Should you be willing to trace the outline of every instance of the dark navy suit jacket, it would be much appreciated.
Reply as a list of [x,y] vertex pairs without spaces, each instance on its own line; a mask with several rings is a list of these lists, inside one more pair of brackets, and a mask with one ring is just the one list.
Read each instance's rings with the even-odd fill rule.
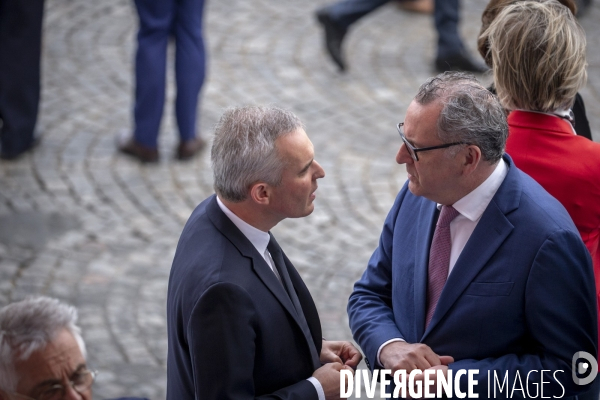
[[167,306],[168,327],[167,400],[254,399],[318,399],[317,393],[312,383],[306,380],[320,366],[319,357],[322,341],[320,322],[315,305],[307,288],[291,263],[284,254],[285,267],[280,273],[296,292],[310,331],[303,332],[295,308],[281,283],[256,249],[220,209],[214,195],[201,203],[194,211],[184,229],[178,245],[170,275]]
[[[514,166],[509,156],[504,156],[509,168],[506,178],[486,209],[448,278],[429,327],[425,330],[427,277],[429,249],[437,216],[436,202],[412,195],[406,184],[399,194],[385,222],[379,245],[374,253],[362,278],[356,283],[347,305],[352,333],[373,366],[379,346],[391,338],[402,338],[411,343],[426,343],[436,354],[453,356],[455,360],[449,369],[479,369],[477,391],[480,399],[488,397],[488,371],[493,380],[495,370],[501,381],[508,370],[511,389],[518,373],[524,383],[530,370],[547,370],[542,378],[535,372],[529,375],[529,383],[544,381],[544,396],[572,396],[589,390],[591,386],[577,386],[571,376],[572,356],[579,351],[597,354],[597,331],[595,287],[590,256],[566,210],[535,181]],[[466,375],[461,382],[462,391],[466,391]],[[519,397],[522,393],[518,390],[513,397]],[[504,397],[497,390],[496,397]],[[535,387],[530,385],[531,396]]]

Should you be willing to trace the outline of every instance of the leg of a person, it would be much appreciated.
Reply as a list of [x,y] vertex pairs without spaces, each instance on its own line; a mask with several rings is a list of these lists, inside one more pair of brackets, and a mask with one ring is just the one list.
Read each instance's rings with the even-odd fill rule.
[[17,156],[32,147],[40,97],[40,67],[42,24],[44,4],[44,0],[0,0],[0,118],[3,124],[0,133],[0,150],[3,157],[10,158]]
[[139,18],[139,29],[137,37],[138,44],[135,63],[136,84],[135,93],[134,121],[135,125],[134,132],[134,137],[137,142],[147,147],[156,148],[159,129],[164,106],[165,88],[166,52],[174,14],[174,0],[134,0]]
[[325,9],[333,21],[342,28],[347,29],[352,24],[361,18],[370,13],[379,7],[389,2],[391,0],[343,0],[326,7]]
[[435,26],[438,36],[437,58],[447,58],[453,55],[460,54],[463,50],[463,44],[459,34],[459,0],[435,0],[435,7],[434,16]]
[[175,21],[174,31],[176,42],[176,59],[175,64],[177,88],[177,95],[175,107],[181,142],[186,142],[196,137],[196,119],[199,94],[205,78],[205,48],[202,33],[202,27],[204,0],[178,0]]

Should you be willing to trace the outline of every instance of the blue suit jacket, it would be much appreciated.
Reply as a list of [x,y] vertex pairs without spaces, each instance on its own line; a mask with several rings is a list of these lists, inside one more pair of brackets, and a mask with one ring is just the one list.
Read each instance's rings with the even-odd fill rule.
[[[385,222],[379,245],[374,253],[362,278],[356,283],[348,305],[350,327],[356,340],[374,365],[379,347],[390,338],[401,338],[410,343],[426,343],[436,354],[453,356],[455,360],[450,369],[480,369],[479,382],[476,388],[480,398],[487,398],[488,371],[496,371],[500,380],[508,370],[510,387],[515,382],[517,370],[524,383],[530,370],[548,370],[541,379],[535,372],[528,377],[530,382],[544,382],[544,396],[570,396],[589,390],[590,386],[576,386],[571,377],[571,363],[574,352],[583,351],[597,355],[597,323],[594,279],[590,256],[566,210],[537,183],[513,165],[509,156],[504,156],[509,168],[506,178],[486,209],[449,276],[430,324],[425,331],[427,276],[429,250],[438,212],[434,201],[412,195],[406,183],[400,192]],[[557,374],[560,385],[552,375],[557,370],[565,371]],[[460,386],[466,389],[466,376]]]
[[302,329],[295,308],[281,283],[256,249],[220,209],[214,195],[201,203],[193,212],[182,233],[173,262],[168,286],[167,317],[168,327],[167,400],[216,399],[318,399],[314,385],[307,380],[320,365],[319,358],[322,340],[320,323],[316,308],[308,290],[296,270],[284,254],[285,268],[280,271],[281,277],[292,285],[298,297],[310,331],[305,334]]

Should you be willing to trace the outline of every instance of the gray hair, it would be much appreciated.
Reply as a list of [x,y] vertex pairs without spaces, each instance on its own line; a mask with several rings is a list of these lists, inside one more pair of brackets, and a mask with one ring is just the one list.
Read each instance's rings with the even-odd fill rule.
[[77,319],[77,310],[71,306],[49,297],[30,298],[10,304],[0,309],[0,389],[9,392],[15,391],[18,380],[15,370],[15,360],[27,360],[33,352],[43,349],[51,342],[62,329],[67,329],[75,338],[84,357],[86,356],[85,345],[81,336],[81,329],[76,325]]
[[420,87],[415,99],[417,103],[424,105],[438,101],[443,105],[437,122],[438,136],[444,143],[461,142],[478,146],[482,153],[482,159],[493,164],[500,160],[504,153],[505,145],[508,135],[508,128],[505,111],[495,95],[481,85],[473,75],[461,72],[445,72],[437,76],[429,79]]
[[303,125],[299,118],[289,111],[272,106],[247,106],[229,109],[225,112],[216,126],[214,140],[211,152],[211,160],[213,171],[215,191],[224,199],[234,202],[239,202],[247,199],[249,187],[256,182],[263,181],[269,185],[276,186],[280,184],[284,165],[284,161],[280,157],[275,144],[277,138],[301,129]]

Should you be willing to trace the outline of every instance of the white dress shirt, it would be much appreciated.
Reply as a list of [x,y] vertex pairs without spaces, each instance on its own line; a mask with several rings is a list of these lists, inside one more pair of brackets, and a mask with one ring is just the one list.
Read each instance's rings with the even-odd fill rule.
[[236,226],[252,244],[271,268],[279,279],[279,276],[275,267],[272,259],[267,249],[270,239],[270,235],[266,232],[260,230],[249,224],[237,216],[222,203],[221,199],[217,195],[217,202],[220,208],[225,214]]
[[[502,159],[488,178],[475,189],[452,205],[459,213],[450,224],[451,242],[451,250],[449,268],[449,274],[451,273],[457,260],[477,225],[482,215],[504,180],[508,172],[507,165]],[[381,365],[380,355],[382,350],[387,344],[398,341],[404,341],[404,339],[398,338],[394,338],[383,343],[379,348],[377,354],[377,361]],[[441,211],[442,204],[437,203],[437,208]]]
[[[220,208],[225,214],[251,243],[265,260],[272,270],[280,282],[282,282],[270,254],[267,249],[268,244],[270,240],[270,236],[268,233],[258,229],[244,221],[236,215],[224,205],[219,197],[217,195],[217,202]],[[325,395],[322,386],[318,380],[312,376],[306,379],[313,384],[318,394],[319,400],[325,400]]]
[[[451,249],[449,270],[450,275],[457,260],[478,223],[483,213],[488,206],[491,200],[504,180],[508,171],[508,167],[502,159],[497,165],[495,169],[487,179],[475,189],[452,205],[460,214],[450,223],[451,243]],[[442,204],[437,204],[438,209],[441,210]]]

